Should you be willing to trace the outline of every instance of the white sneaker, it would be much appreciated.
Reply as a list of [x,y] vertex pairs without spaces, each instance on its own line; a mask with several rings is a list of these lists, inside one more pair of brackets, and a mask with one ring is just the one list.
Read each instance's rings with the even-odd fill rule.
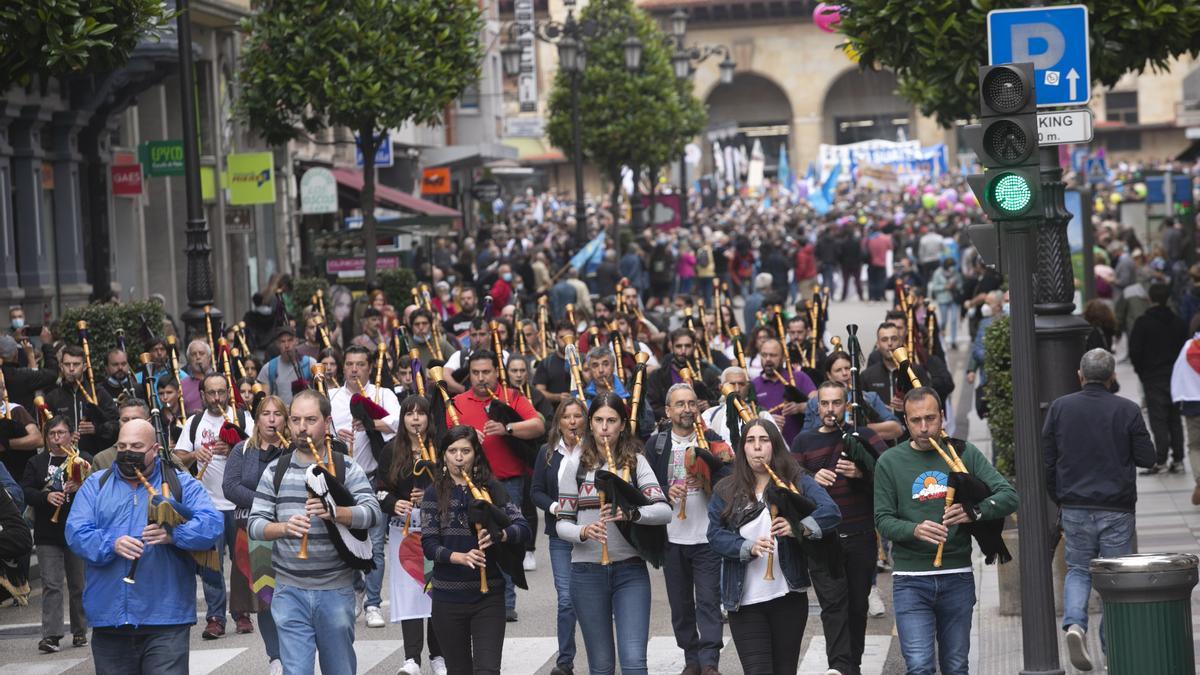
[[447,675],[447,669],[444,658],[439,656],[431,658],[430,663],[434,675]]
[[1066,639],[1069,657],[1072,664],[1078,670],[1087,672],[1093,670],[1093,664],[1088,651],[1086,635],[1085,631],[1078,625],[1070,625],[1066,632]]
[[537,567],[535,557],[533,551],[526,551],[523,562],[523,567],[524,571],[535,571]]
[[883,617],[886,613],[886,609],[877,587],[872,587],[868,597],[868,615],[873,618],[878,618]]
[[386,622],[379,608],[372,606],[365,608],[366,622],[367,627],[372,628],[385,628]]
[[421,667],[412,659],[407,659],[399,669],[397,675],[421,675]]
[[281,662],[278,658],[270,661],[269,672],[270,675],[283,675],[283,667]]

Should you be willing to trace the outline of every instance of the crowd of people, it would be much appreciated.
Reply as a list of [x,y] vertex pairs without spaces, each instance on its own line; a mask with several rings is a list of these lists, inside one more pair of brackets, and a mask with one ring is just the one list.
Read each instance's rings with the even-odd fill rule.
[[[272,673],[354,673],[356,626],[402,625],[405,660],[399,672],[500,673],[506,623],[519,621],[518,604],[538,544],[548,547],[557,599],[557,675],[574,673],[577,625],[592,674],[645,673],[653,586],[648,567],[661,568],[685,675],[718,674],[726,626],[746,673],[796,672],[811,587],[820,610],[829,673],[860,673],[868,618],[887,612],[875,580],[881,571],[892,572],[891,610],[909,673],[967,673],[974,602],[973,540],[990,562],[1010,559],[998,533],[1018,503],[1015,489],[971,443],[951,438],[949,352],[969,345],[970,382],[981,369],[982,334],[1006,309],[1001,277],[972,250],[962,227],[980,216],[962,184],[949,178],[897,192],[844,189],[826,215],[805,204],[741,199],[699,214],[692,230],[635,230],[633,241],[603,249],[592,263],[572,266],[574,222],[551,209],[496,225],[478,239],[443,241],[413,262],[423,285],[410,297],[391,298],[375,285],[356,300],[334,288],[327,297],[296,298],[286,277],[257,299],[245,323],[177,342],[166,325],[144,356],[111,350],[94,376],[82,348],[43,332],[39,354],[13,311],[13,336],[0,336],[4,400],[0,556],[10,560],[0,593],[28,600],[28,550],[36,544],[44,591],[41,652],[61,650],[65,578],[73,647],[90,644],[98,673],[136,662],[138,672],[185,672],[199,576],[206,608],[202,638],[219,640],[231,619],[238,633],[260,633]],[[1063,506],[1072,577],[1064,626],[1074,650],[1088,622],[1080,574],[1104,527],[1130,527],[1123,517],[1100,523],[1074,511],[1127,507],[1134,463],[1174,472],[1182,467],[1182,421],[1200,430],[1200,348],[1171,306],[1200,307],[1200,293],[1174,285],[1177,259],[1145,266],[1130,252],[1114,262],[1116,304],[1132,304],[1142,283],[1147,301],[1124,331],[1104,301],[1085,312],[1103,349],[1124,333],[1146,395],[1158,458],[1148,463],[1141,415],[1111,403],[1128,425],[1126,436],[1109,440],[1114,497],[1089,501],[1073,493],[1079,443],[1053,444],[1080,422],[1066,402],[1048,420],[1045,440],[1051,493]],[[882,303],[867,354],[852,331],[829,325],[828,306],[853,288],[860,299]],[[1085,395],[1111,395],[1115,362],[1091,350],[1079,368]],[[33,528],[12,527],[30,512]]]

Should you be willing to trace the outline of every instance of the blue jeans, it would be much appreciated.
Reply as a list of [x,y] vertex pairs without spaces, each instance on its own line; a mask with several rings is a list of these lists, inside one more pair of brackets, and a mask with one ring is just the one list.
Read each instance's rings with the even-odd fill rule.
[[268,660],[276,660],[280,659],[279,637],[276,625],[268,605],[257,614],[259,631],[263,641],[265,650]]
[[217,541],[217,557],[219,569],[213,570],[206,567],[202,567],[199,575],[202,581],[204,595],[206,606],[206,620],[215,620],[223,626],[226,624],[227,595],[224,568],[224,563],[226,556],[226,550],[232,552],[235,543],[237,530],[233,511],[223,511],[224,523],[224,529],[223,536]]
[[957,339],[957,332],[959,321],[959,307],[958,303],[952,301],[945,303],[939,303],[941,327],[949,329],[950,339],[950,345],[956,344]]
[[383,517],[376,526],[369,531],[372,544],[373,558],[375,565],[375,569],[365,574],[365,592],[364,607],[380,607],[382,602],[381,591],[385,568],[386,548],[390,517]]
[[616,650],[619,654],[622,675],[647,675],[647,651],[651,598],[651,586],[645,563],[638,558],[605,566],[595,563],[572,563],[570,585],[572,604],[587,610],[577,614],[579,625],[584,639],[590,675],[614,675],[616,664],[614,649],[614,622],[616,635]]
[[[1064,630],[1071,625],[1079,625],[1085,632],[1088,627],[1088,604],[1091,587],[1090,561],[1094,558],[1112,557],[1132,553],[1132,537],[1136,519],[1133,513],[1093,509],[1062,507],[1061,513],[1067,571],[1064,587],[1064,614],[1062,624]],[[1103,620],[1101,626],[1101,639],[1104,644]]]
[[[897,632],[909,675],[933,675],[940,665],[941,675],[967,675],[971,627],[975,598],[975,586],[972,572],[921,576],[893,575],[893,602]],[[938,658],[935,662],[933,646],[936,637]]]
[[552,535],[549,539],[549,551],[554,583],[557,596],[557,625],[558,647],[557,665],[572,665],[576,653],[575,630],[577,620],[570,589],[572,543]]
[[147,673],[170,675],[186,675],[189,671],[189,637],[191,626],[186,624],[177,626],[97,628],[93,631],[91,649],[96,672],[100,675],[140,675]]
[[274,593],[271,605],[271,612],[276,624],[279,638],[280,656],[286,675],[312,675],[314,671],[314,657],[319,658],[321,670],[326,675],[354,675],[357,668],[356,654],[353,650],[355,593],[352,586],[331,590],[310,590],[292,586],[278,585]]
[[[510,501],[515,504],[519,508],[523,501],[524,477],[513,477],[499,481],[505,486],[509,495]],[[515,586],[510,576],[501,568],[502,575],[505,581],[505,606],[506,610],[515,610],[516,606],[516,595]]]

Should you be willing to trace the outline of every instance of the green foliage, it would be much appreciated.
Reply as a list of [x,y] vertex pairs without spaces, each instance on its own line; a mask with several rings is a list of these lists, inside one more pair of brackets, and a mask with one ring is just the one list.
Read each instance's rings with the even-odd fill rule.
[[[862,67],[882,66],[897,72],[900,94],[916,104],[924,115],[935,117],[942,126],[949,128],[957,121],[970,118],[978,113],[977,66],[986,63],[986,16],[989,10],[1028,7],[1028,0],[843,0],[840,4],[846,8],[838,28],[847,35],[854,49],[860,54]],[[1111,88],[1125,72],[1143,72],[1147,67],[1164,71],[1172,58],[1186,54],[1200,56],[1200,0],[1088,0],[1081,3],[1089,7],[1092,74],[1096,82]]]
[[72,344],[80,344],[77,326],[80,320],[87,321],[87,334],[92,365],[98,381],[103,378],[106,353],[118,346],[117,329],[123,330],[131,368],[137,368],[138,356],[149,349],[142,326],[142,317],[157,337],[162,337],[164,310],[160,303],[147,301],[122,304],[104,303],[68,308],[52,327],[53,335]]
[[292,296],[300,314],[295,317],[299,323],[303,313],[312,303],[317,290],[321,290],[324,295],[323,299],[325,304],[327,325],[333,325],[332,310],[332,304],[329,292],[329,283],[324,277],[298,277],[293,280]]
[[438,122],[442,111],[470,84],[476,82],[482,53],[480,10],[475,0],[261,0],[257,13],[241,22],[248,36],[243,53],[236,111],[271,144],[282,144],[306,131],[311,134],[330,127],[348,127],[361,137],[364,150],[362,201],[367,281],[375,279],[374,152],[381,141],[380,130],[402,127],[405,123],[430,124]]
[[984,332],[984,369],[987,377],[986,392],[988,407],[988,426],[991,433],[994,465],[1001,474],[1011,479],[1016,475],[1015,458],[1013,391],[1011,346],[1011,323],[1008,316],[996,318]]
[[[692,94],[690,82],[678,82],[672,73],[670,48],[664,43],[664,36],[652,19],[634,6],[631,0],[593,0],[581,12],[580,21],[594,20],[599,26],[598,35],[587,42],[587,67],[581,76],[579,104],[583,158],[598,164],[614,183],[620,183],[619,167],[657,167],[677,159],[687,142],[702,130],[705,122],[705,109]],[[551,142],[572,157],[576,151],[573,143],[571,119],[571,75],[560,71],[556,78],[549,98],[550,118],[547,128]],[[635,74],[625,70],[624,45],[630,26],[644,45],[641,67]]]
[[383,291],[388,303],[394,306],[399,311],[412,302],[412,288],[418,285],[417,278],[412,270],[405,268],[380,271],[378,278],[378,283]]
[[124,64],[140,39],[156,32],[174,17],[174,12],[167,10],[161,0],[108,0],[104,2],[85,0],[10,0],[0,3],[0,92],[15,84],[27,84],[35,75],[60,76],[89,70],[100,71],[111,70]]

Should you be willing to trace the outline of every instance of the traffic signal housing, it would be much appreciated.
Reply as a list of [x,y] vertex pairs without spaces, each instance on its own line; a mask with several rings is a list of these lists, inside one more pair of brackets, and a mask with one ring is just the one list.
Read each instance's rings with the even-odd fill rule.
[[968,176],[967,180],[984,212],[997,226],[1041,218],[1041,182],[1038,152],[1037,111],[1033,63],[1021,63],[979,67],[980,123],[964,127],[964,139],[976,154],[985,173]]

